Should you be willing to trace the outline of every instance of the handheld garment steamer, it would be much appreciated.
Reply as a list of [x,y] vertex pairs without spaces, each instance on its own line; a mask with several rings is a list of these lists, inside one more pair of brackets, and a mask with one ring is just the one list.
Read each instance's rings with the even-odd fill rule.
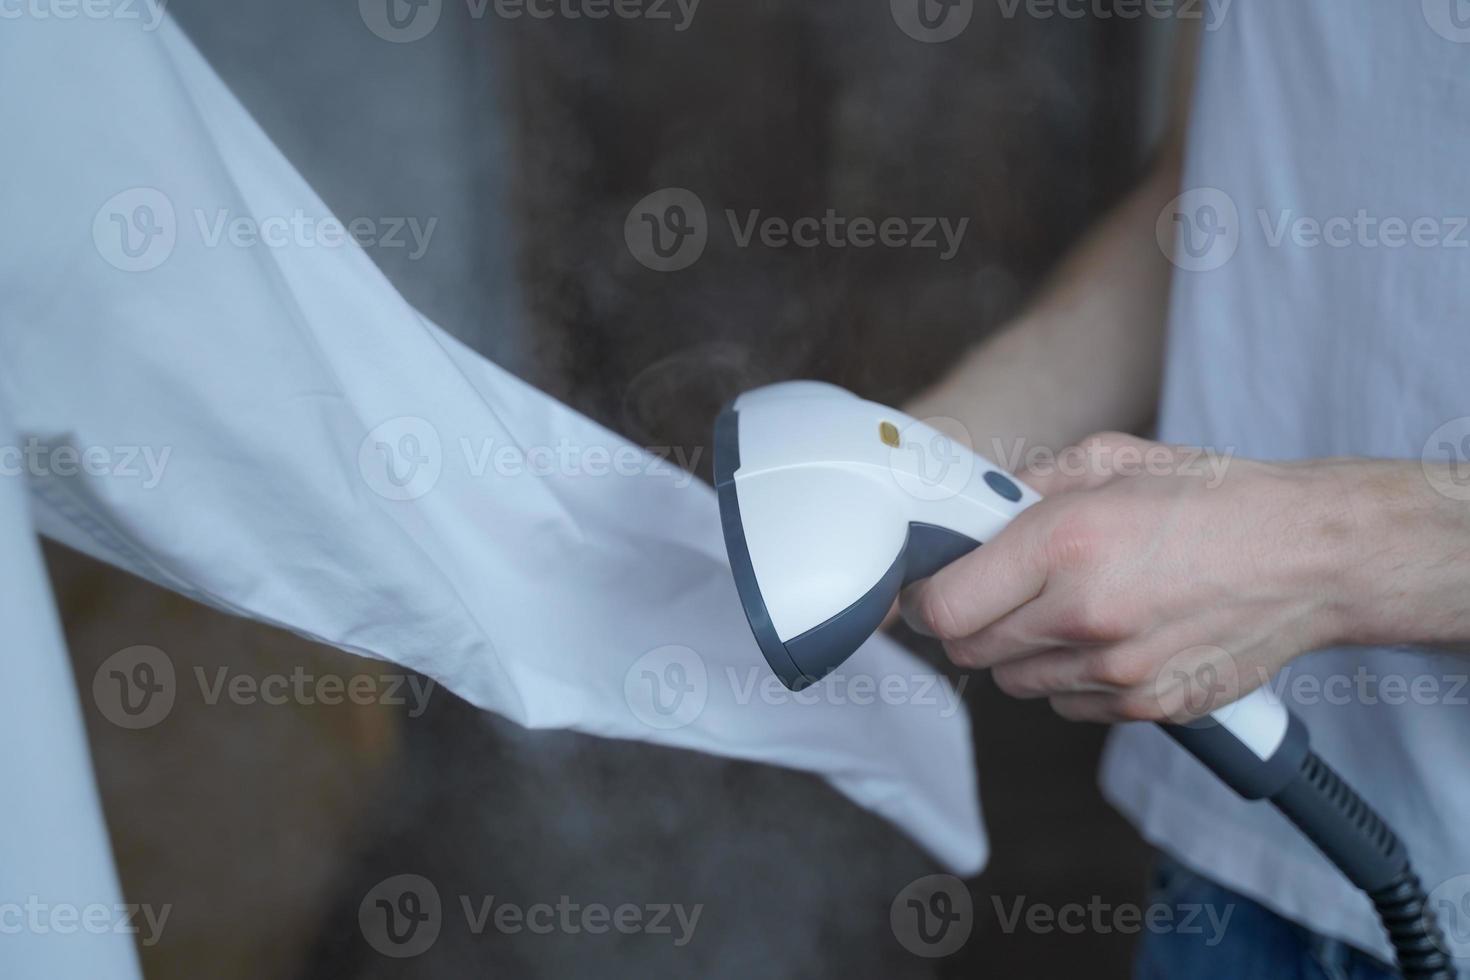
[[[787,382],[747,392],[724,411],[716,424],[714,466],[724,536],[739,594],[759,647],[775,673],[794,691],[816,682],[847,659],[880,625],[904,586],[931,574],[992,538],[1040,496],[962,445],[951,444],[946,479],[939,484],[923,471],[924,458],[902,447],[945,438],[922,422],[823,382]],[[1406,978],[1454,978],[1427,901],[1402,845],[1388,826],[1341,778],[1310,750],[1308,732],[1294,715],[1260,689],[1197,723],[1160,727],[1245,799],[1270,799],[1376,906]]]

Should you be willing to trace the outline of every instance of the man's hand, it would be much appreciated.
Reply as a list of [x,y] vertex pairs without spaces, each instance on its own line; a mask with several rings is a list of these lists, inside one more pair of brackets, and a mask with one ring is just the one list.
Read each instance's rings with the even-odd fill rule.
[[[964,667],[991,668],[998,687],[1015,697],[1047,697],[1059,715],[1080,721],[1185,720],[1215,709],[1259,686],[1292,658],[1313,648],[1353,642],[1446,642],[1470,634],[1462,599],[1470,573],[1470,527],[1464,504],[1455,505],[1431,491],[1418,464],[1331,460],[1276,465],[1231,458],[1222,475],[1193,463],[1184,451],[1127,436],[1107,434],[1088,439],[1075,455],[1090,465],[1021,476],[1047,498],[1027,510],[991,542],[904,593],[903,614],[913,628],[941,639],[950,658]],[[1200,702],[1201,684],[1215,699]]]

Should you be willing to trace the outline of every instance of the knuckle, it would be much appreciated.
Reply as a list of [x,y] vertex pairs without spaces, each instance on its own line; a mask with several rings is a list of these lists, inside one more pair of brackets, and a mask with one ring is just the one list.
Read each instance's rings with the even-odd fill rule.
[[1131,634],[1131,626],[1127,613],[1120,604],[1094,590],[1084,590],[1068,607],[1060,618],[1059,629],[1064,639],[1081,642],[1098,643],[1116,643],[1128,638]]
[[1091,435],[1078,444],[1077,449],[1087,464],[1094,477],[1103,480],[1136,475],[1146,455],[1158,444],[1129,434],[1112,431],[1105,431]]
[[944,591],[931,585],[923,590],[919,603],[919,616],[933,637],[943,640],[951,640],[960,638],[959,623],[949,599]]
[[1106,649],[1097,652],[1091,660],[1089,679],[1095,682],[1117,687],[1133,687],[1146,680],[1147,669],[1137,657],[1119,649]]
[[1071,506],[1059,519],[1051,531],[1046,544],[1048,563],[1053,567],[1064,570],[1086,571],[1099,563],[1105,550],[1107,531],[1105,524],[1095,513],[1095,507]]

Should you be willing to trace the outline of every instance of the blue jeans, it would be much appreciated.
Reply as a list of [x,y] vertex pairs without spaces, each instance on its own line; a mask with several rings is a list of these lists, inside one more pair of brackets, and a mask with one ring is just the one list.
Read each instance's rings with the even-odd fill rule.
[[1316,934],[1283,918],[1160,854],[1156,866],[1147,906],[1163,905],[1171,914],[1164,921],[1178,926],[1144,929],[1134,967],[1134,980],[1378,980],[1392,980],[1398,975],[1378,960],[1343,943]]

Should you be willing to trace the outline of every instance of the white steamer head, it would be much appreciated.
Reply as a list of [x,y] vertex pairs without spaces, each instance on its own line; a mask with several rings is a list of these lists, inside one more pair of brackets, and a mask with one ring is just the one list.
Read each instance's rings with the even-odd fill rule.
[[905,584],[929,575],[991,538],[1039,496],[978,455],[924,423],[827,383],[787,382],[744,393],[718,418],[715,443],[716,483],[727,549],[745,612],[766,660],[787,686],[798,691],[838,666],[877,629]]

